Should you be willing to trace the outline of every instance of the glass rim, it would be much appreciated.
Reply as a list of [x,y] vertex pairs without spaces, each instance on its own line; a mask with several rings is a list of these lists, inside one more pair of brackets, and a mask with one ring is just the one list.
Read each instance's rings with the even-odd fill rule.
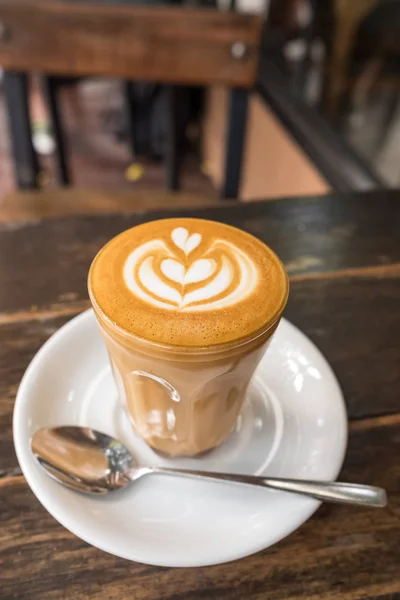
[[[87,285],[90,300],[94,311],[98,319],[104,321],[110,330],[115,332],[129,343],[129,339],[133,342],[153,350],[178,355],[194,356],[199,355],[205,356],[210,355],[216,355],[226,351],[239,349],[248,344],[256,342],[258,338],[262,337],[279,322],[287,303],[289,295],[289,278],[282,261],[272,248],[248,232],[244,231],[244,233],[253,238],[266,247],[278,266],[282,276],[282,293],[280,301],[276,304],[275,309],[264,323],[257,329],[241,337],[227,341],[211,344],[204,346],[196,345],[186,346],[188,345],[169,344],[152,340],[128,330],[110,318],[97,302],[92,286],[92,271],[97,260],[104,250],[115,238],[111,239],[102,246],[93,259],[88,272]],[[123,235],[125,231],[116,236]],[[231,224],[226,226],[232,228]]]
[[194,356],[199,355],[203,356],[216,354],[235,349],[235,350],[247,345],[255,342],[260,338],[267,334],[277,323],[281,318],[287,302],[289,294],[289,281],[286,273],[286,283],[284,292],[281,303],[268,321],[261,327],[248,335],[232,340],[211,345],[203,346],[189,346],[166,344],[145,338],[125,329],[112,320],[108,316],[101,308],[97,302],[91,289],[90,282],[90,272],[89,270],[88,286],[89,297],[94,311],[97,317],[104,321],[111,331],[114,331],[129,342],[129,340],[150,349],[168,352],[177,355],[190,355]]

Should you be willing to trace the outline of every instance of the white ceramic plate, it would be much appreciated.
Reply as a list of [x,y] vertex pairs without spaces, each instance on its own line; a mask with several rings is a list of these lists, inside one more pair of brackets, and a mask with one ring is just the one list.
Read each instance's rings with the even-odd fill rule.
[[106,354],[92,311],[87,311],[69,322],[47,341],[29,365],[18,391],[14,415],[14,441],[20,466],[32,490],[49,513],[74,534],[96,547],[126,559],[164,566],[204,566],[234,560],[266,548],[293,532],[315,511],[319,502],[299,496],[249,487],[187,480],[171,477],[153,475],[118,493],[105,497],[89,497],[70,491],[50,479],[36,463],[30,451],[30,438],[39,427],[69,424],[90,426],[117,437],[145,464],[158,464],[242,473],[320,480],[330,480],[337,476],[343,461],[347,436],[346,417],[342,394],[333,372],[320,352],[297,328],[283,320],[266,355],[257,370],[237,429],[223,445],[200,459],[162,459],[133,434],[124,412],[120,409]]

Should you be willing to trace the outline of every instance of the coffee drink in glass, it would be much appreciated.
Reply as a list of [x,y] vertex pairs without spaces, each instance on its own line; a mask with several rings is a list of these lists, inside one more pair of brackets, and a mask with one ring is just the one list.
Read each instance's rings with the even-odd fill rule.
[[171,455],[195,455],[211,449],[222,443],[235,427],[251,377],[265,351],[278,324],[288,297],[288,280],[282,264],[274,253],[258,239],[234,227],[206,220],[184,218],[153,221],[125,231],[105,245],[93,261],[88,280],[90,298],[106,344],[120,399],[126,410],[135,432],[157,451]]

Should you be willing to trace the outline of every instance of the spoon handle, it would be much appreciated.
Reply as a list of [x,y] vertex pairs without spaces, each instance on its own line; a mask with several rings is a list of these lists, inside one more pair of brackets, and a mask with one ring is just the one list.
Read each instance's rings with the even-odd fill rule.
[[258,486],[302,495],[333,503],[340,503],[372,507],[384,507],[388,504],[385,490],[381,488],[367,485],[338,482],[309,481],[274,478],[245,475],[228,474],[211,472],[153,467],[146,472],[173,475],[177,475],[190,478],[213,480]]

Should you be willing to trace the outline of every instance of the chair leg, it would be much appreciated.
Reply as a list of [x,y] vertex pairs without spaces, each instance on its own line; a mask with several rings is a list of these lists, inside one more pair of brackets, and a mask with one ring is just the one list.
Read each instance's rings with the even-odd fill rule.
[[128,81],[123,81],[123,91],[125,108],[130,148],[132,156],[134,157],[136,153],[136,148],[135,141],[136,137],[135,124],[134,114],[135,106],[135,97],[133,93],[133,89],[132,82]]
[[56,149],[56,165],[57,177],[60,185],[68,186],[71,182],[67,158],[67,147],[65,135],[62,124],[58,94],[58,90],[59,84],[56,77],[50,76],[43,76],[42,81],[42,87],[48,108],[52,131],[54,137]]
[[4,75],[3,83],[8,114],[16,175],[16,182],[18,187],[24,189],[34,189],[38,187],[38,178],[39,168],[38,159],[32,144],[32,136],[28,97],[28,77],[25,73],[6,71]]
[[166,102],[167,109],[166,128],[166,149],[165,153],[166,173],[166,185],[168,190],[175,191],[179,189],[179,176],[180,158],[179,154],[180,146],[179,108],[179,95],[178,86],[171,85],[167,87]]
[[228,126],[227,147],[223,186],[221,192],[222,198],[229,199],[237,199],[239,191],[243,151],[245,138],[249,92],[247,89],[235,88],[230,91],[230,102],[228,118]]

